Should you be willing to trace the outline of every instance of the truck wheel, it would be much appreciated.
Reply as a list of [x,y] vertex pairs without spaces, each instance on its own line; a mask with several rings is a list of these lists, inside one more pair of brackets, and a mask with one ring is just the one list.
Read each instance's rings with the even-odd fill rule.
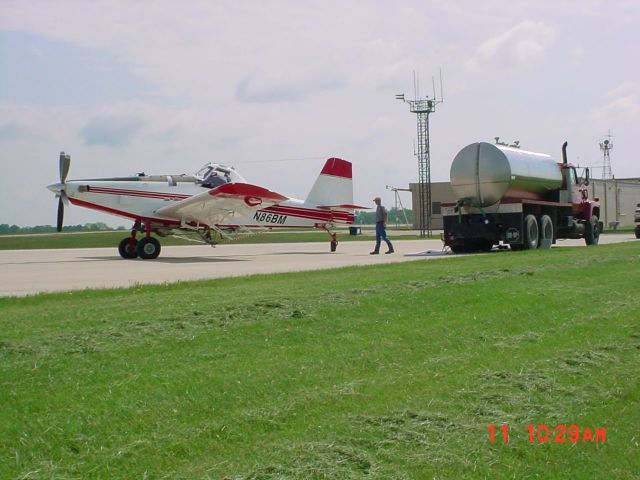
[[524,222],[524,249],[535,249],[538,247],[539,235],[538,223],[535,216],[530,214],[525,217]]
[[635,231],[635,235],[636,239],[640,239],[640,225],[638,225],[637,227],[636,225]]
[[554,232],[553,223],[551,219],[548,215],[543,215],[540,219],[540,228],[539,247],[545,249],[550,249],[553,242]]
[[590,221],[585,223],[585,241],[586,245],[597,245],[599,241],[600,231],[598,217],[594,215],[591,217]]
[[482,240],[478,241],[477,246],[478,250],[482,252],[489,252],[492,250],[493,246],[493,242],[490,240]]
[[452,245],[450,246],[451,250],[454,254],[460,254],[467,253],[467,251],[466,247],[462,245],[456,244],[457,245]]

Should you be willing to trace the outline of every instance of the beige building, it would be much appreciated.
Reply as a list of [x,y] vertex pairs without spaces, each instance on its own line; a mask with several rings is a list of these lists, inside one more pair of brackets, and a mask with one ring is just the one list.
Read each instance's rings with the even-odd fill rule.
[[[592,179],[589,188],[590,198],[599,198],[601,206],[601,216],[600,220],[604,222],[605,229],[613,228],[619,226],[633,226],[636,205],[640,203],[640,178],[605,180]],[[433,230],[441,230],[444,226],[440,207],[442,203],[455,203],[457,199],[451,187],[449,182],[433,182],[431,186],[431,196],[432,200],[431,211],[431,225]],[[419,228],[418,221],[421,212],[418,191],[418,183],[408,185],[412,193],[412,207],[414,214],[414,230]]]

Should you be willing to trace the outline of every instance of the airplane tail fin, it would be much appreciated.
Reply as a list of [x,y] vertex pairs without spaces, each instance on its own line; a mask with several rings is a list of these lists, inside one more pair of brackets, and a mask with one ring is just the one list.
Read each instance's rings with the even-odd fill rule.
[[306,203],[314,204],[326,208],[339,208],[343,209],[364,208],[353,205],[352,163],[338,158],[330,158],[326,162],[306,199]]

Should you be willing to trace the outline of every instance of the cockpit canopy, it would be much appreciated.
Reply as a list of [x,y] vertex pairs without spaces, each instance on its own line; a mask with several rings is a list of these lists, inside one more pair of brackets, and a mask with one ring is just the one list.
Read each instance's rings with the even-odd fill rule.
[[194,174],[196,178],[198,178],[200,185],[206,188],[214,188],[222,184],[239,182],[246,183],[243,177],[236,172],[234,168],[214,163],[208,163]]

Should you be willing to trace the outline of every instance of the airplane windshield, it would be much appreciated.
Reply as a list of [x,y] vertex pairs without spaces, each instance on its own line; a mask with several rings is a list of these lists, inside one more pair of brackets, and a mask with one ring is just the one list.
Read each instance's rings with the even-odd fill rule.
[[227,183],[234,182],[244,182],[244,180],[233,167],[229,167],[222,165],[213,163],[209,163],[204,166],[194,174],[199,179],[199,183],[204,187],[211,188]]
[[196,171],[196,176],[201,179],[201,186],[207,188],[214,188],[226,183],[230,183],[232,180],[230,175],[231,171],[229,168],[220,165],[208,164],[197,172]]
[[202,179],[206,178],[213,169],[214,168],[210,165],[206,165],[196,172],[194,175],[199,178]]

